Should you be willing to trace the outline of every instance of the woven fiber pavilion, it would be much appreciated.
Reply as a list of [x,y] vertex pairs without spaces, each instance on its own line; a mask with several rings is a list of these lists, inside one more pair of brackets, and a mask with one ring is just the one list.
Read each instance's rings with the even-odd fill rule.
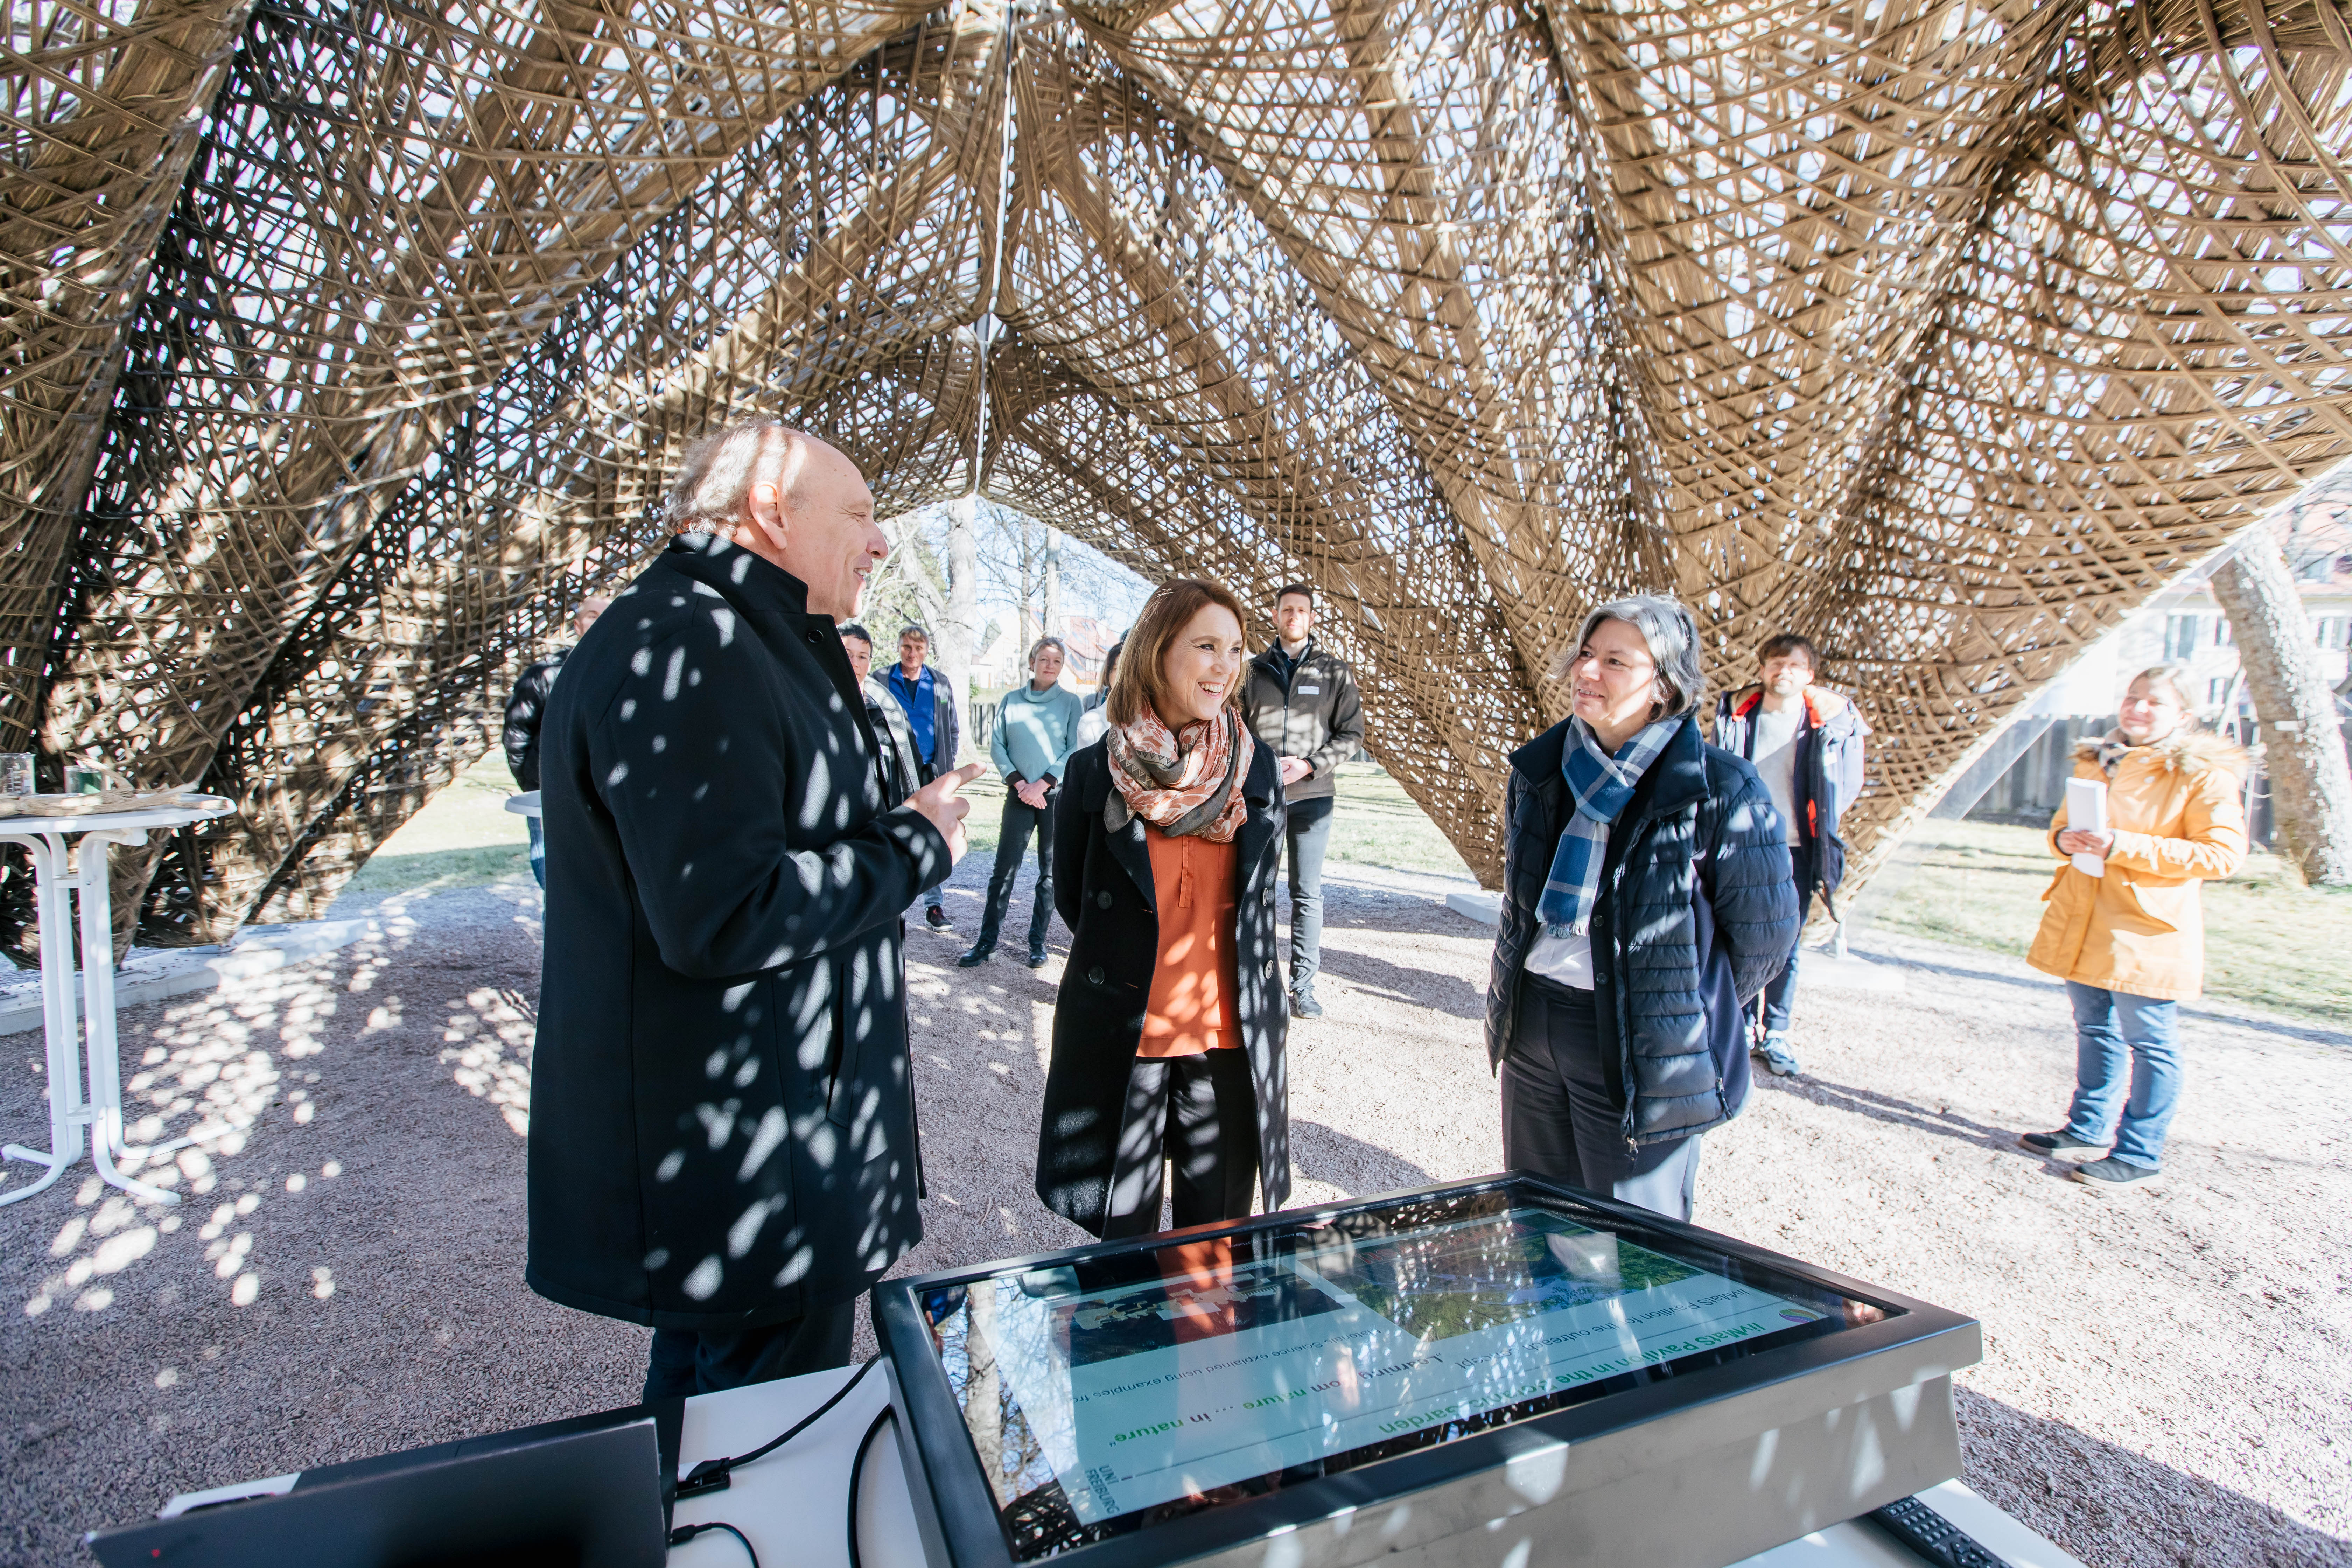
[[1584,608],[1631,587],[1673,590],[1700,611],[1717,680],[1745,679],[1767,635],[1809,632],[1876,731],[1874,783],[1848,826],[1865,855],[1931,800],[1992,729],[2090,639],[2352,446],[2352,14],[2336,0],[1077,0],[915,5],[709,0],[16,0],[9,6],[0,236],[7,341],[0,444],[0,746],[233,795],[242,814],[130,858],[149,941],[209,942],[238,921],[314,914],[383,837],[485,747],[510,679],[583,594],[623,578],[660,542],[649,513],[687,440],[742,415],[774,414],[831,438],[867,471],[887,512],[976,491],[1050,521],[1147,574],[1213,574],[1257,604],[1298,574],[1326,590],[1326,634],[1360,665],[1374,752],[1492,880],[1506,752],[1563,710],[1539,673]]

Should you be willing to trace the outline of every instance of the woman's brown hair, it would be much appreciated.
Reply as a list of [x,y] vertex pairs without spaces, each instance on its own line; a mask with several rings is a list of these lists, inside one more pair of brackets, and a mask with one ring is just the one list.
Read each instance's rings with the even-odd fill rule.
[[[1174,579],[1161,584],[1148,599],[1133,629],[1123,641],[1106,701],[1107,720],[1115,726],[1131,723],[1149,705],[1155,710],[1163,687],[1162,662],[1167,647],[1202,609],[1213,605],[1232,612],[1238,627],[1247,625],[1240,602],[1222,584],[1201,579]],[[1226,698],[1227,705],[1238,709],[1243,681],[1238,673]]]

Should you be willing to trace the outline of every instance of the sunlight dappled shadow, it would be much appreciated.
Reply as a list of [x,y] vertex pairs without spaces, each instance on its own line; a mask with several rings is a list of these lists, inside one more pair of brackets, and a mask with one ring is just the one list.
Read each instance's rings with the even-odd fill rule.
[[451,1069],[451,1078],[471,1094],[496,1106],[509,1127],[520,1137],[528,1134],[530,1089],[530,1055],[537,1019],[527,1000],[512,990],[486,987],[471,990],[462,1001],[454,1001],[441,1037],[446,1044],[438,1059]]
[[[16,1212],[38,1229],[57,1226],[39,1245],[50,1265],[20,1305],[23,1318],[37,1319],[62,1306],[98,1314],[114,1307],[129,1281],[182,1235],[203,1248],[204,1279],[235,1308],[252,1306],[267,1283],[325,1300],[336,1290],[331,1268],[265,1258],[265,1206],[295,1202],[345,1173],[331,1150],[303,1150],[298,1165],[291,1139],[317,1124],[319,1089],[330,1064],[325,1037],[353,1011],[362,1013],[358,1028],[341,1026],[360,1039],[404,1026],[403,999],[374,993],[394,955],[412,956],[420,931],[409,908],[427,894],[387,898],[368,911],[368,932],[348,949],[247,979],[162,1011],[159,1023],[123,1031],[125,1172],[184,1198],[180,1207],[147,1202],[87,1176],[63,1222],[28,1204]],[[529,1003],[517,994],[483,987],[452,1002],[442,1058],[461,1087],[498,1106],[509,1127],[521,1133],[528,1110]]]

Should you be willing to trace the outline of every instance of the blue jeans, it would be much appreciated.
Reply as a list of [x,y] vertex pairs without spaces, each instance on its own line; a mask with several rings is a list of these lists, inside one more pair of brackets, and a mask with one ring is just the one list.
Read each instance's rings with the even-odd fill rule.
[[1336,805],[1336,797],[1328,795],[1288,804],[1285,828],[1288,844],[1288,886],[1291,902],[1289,987],[1294,995],[1307,989],[1318,972],[1323,909],[1320,878]]
[[525,818],[530,838],[530,864],[539,886],[543,890],[546,885],[545,866],[545,848],[541,818],[536,816],[530,816]]
[[2151,1170],[2160,1168],[2160,1156],[2168,1124],[2176,1109],[2179,1087],[2176,1002],[2131,995],[2070,981],[2067,989],[2077,1026],[2077,1087],[2065,1131],[2085,1142],[2105,1142],[2121,1100],[2120,1124],[2116,1126],[2113,1158]]
[[[1763,991],[1764,1025],[1768,1033],[1787,1033],[1790,1025],[1799,964],[1801,946],[1792,947],[1784,969]],[[1799,897],[1801,924],[1809,910],[1814,889],[1813,853],[1801,845],[1789,846],[1795,887]]]

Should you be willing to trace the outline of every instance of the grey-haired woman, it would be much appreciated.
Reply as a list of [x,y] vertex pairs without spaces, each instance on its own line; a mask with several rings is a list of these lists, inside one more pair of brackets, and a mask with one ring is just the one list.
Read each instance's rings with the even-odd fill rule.
[[1781,970],[1797,939],[1800,919],[1784,835],[1767,789],[1748,762],[1704,742],[1696,712],[1703,689],[1696,623],[1673,599],[1633,595],[1595,609],[1549,673],[1570,682],[1571,716],[1513,753],[1507,795],[1504,899],[1488,991],[1486,1045],[1500,1077],[1505,1164],[1687,1221],[1692,1211],[1700,1134],[1738,1114],[1751,1087],[1741,1009]]

